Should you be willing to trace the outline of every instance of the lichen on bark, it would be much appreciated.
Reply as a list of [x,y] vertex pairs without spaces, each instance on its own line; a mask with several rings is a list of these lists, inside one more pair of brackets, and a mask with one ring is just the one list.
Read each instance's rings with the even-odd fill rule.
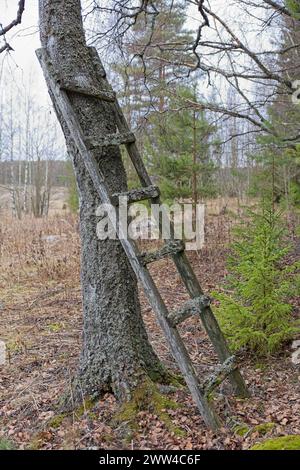
[[[118,400],[127,401],[131,399],[135,389],[149,377],[163,383],[167,379],[168,375],[153,350],[148,338],[142,318],[138,295],[137,281],[119,240],[98,240],[96,230],[97,221],[96,210],[100,202],[87,170],[70,137],[68,126],[57,108],[55,108],[65,136],[68,150],[72,157],[80,198],[81,276],[83,311],[83,326],[82,349],[78,371],[73,383],[73,402],[80,403],[85,396],[98,397],[102,392],[113,391]],[[107,86],[97,69],[86,45],[82,21],[80,0],[39,0],[41,44],[46,50],[59,77],[73,80],[82,87],[86,84],[106,90]],[[117,132],[112,104],[93,97],[74,92],[69,92],[69,97],[85,136],[94,138]],[[122,162],[120,150],[117,146],[96,148],[92,150],[111,193],[127,191],[126,173]]]

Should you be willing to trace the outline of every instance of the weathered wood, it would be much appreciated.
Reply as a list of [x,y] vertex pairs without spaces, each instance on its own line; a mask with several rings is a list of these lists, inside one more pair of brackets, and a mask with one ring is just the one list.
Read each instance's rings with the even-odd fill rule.
[[[227,342],[223,334],[210,306],[208,306],[201,312],[201,320],[205,330],[209,337],[219,358],[222,363],[232,355],[228,347]],[[173,255],[173,259],[190,295],[193,298],[203,295],[204,293],[194,272],[185,253],[181,252]],[[249,392],[244,380],[239,370],[235,369],[230,373],[229,378],[235,394],[242,397],[249,397]]]
[[237,364],[236,357],[233,355],[226,359],[223,364],[219,365],[215,370],[213,374],[205,380],[202,386],[203,391],[206,397],[215,389],[237,368]]
[[[231,356],[226,340],[222,332],[210,306],[209,306],[202,311],[201,320],[203,325],[216,351],[221,362],[223,362]],[[193,270],[185,253],[183,251],[172,255],[175,264],[191,297],[198,297],[204,294],[199,282]],[[148,174],[136,143],[126,145],[127,151],[135,168],[143,186],[148,186],[152,184]],[[230,374],[229,379],[236,394],[243,397],[249,397],[249,392],[244,380],[239,370],[236,369]],[[131,132],[127,122],[117,99],[114,104],[117,126],[120,132]],[[174,233],[174,228],[171,222],[171,237]],[[156,203],[160,204],[160,199],[158,196]],[[98,55],[98,61],[102,67],[102,64]],[[157,222],[160,228],[159,220]]]
[[[151,179],[149,176],[142,158],[135,141],[131,143],[126,144],[126,148],[129,155],[133,164],[138,175],[142,185],[146,187],[152,185]],[[116,123],[120,133],[130,133],[131,131],[126,119],[120,106],[117,99],[116,99],[114,103],[114,107]],[[99,56],[96,51],[96,54],[94,64],[95,70],[99,68],[104,68]]]
[[[116,99],[116,95],[109,83],[105,81],[108,90],[103,90],[96,86],[92,83],[90,83],[90,77],[85,77],[86,84],[83,86],[75,82],[72,77],[62,77],[58,70],[53,67],[52,72],[52,77],[63,90],[70,91],[82,94],[88,96],[96,97],[105,101],[114,102]],[[93,66],[95,70],[97,75],[100,75],[104,80],[106,76],[105,68],[104,70],[102,63],[97,60],[98,54],[94,47],[88,47],[87,49],[92,60]]]
[[116,94],[112,91],[103,90],[98,87],[91,85],[81,86],[71,80],[64,78],[59,78],[59,84],[61,89],[66,91],[75,92],[83,95],[90,96],[106,101],[110,102],[114,102],[116,98]]
[[[219,419],[212,406],[203,395],[200,389],[200,385],[187,351],[177,330],[170,323],[167,317],[168,313],[167,309],[159,292],[148,270],[141,265],[138,258],[139,254],[136,245],[132,240],[128,239],[123,231],[122,223],[118,228],[120,235],[120,241],[127,255],[133,269],[138,279],[141,283],[149,300],[151,306],[155,312],[162,329],[170,346],[173,355],[177,362],[194,400],[200,411],[206,424],[213,429],[217,429],[220,425]],[[103,203],[110,203],[109,193],[102,173],[92,153],[87,149],[83,132],[66,93],[58,87],[56,82],[52,79],[51,72],[51,62],[45,50],[39,49],[37,53],[46,78],[50,86],[51,91],[68,127],[71,136],[84,162],[99,196]]]
[[188,300],[180,309],[170,312],[168,317],[174,327],[181,323],[188,318],[194,315],[201,315],[203,311],[206,307],[210,305],[210,297],[204,295]]
[[[145,166],[137,146],[135,142],[129,144],[127,144],[126,147],[128,153],[138,175],[142,185],[147,186],[151,185],[152,183]],[[117,126],[120,132],[126,132],[130,131],[130,129],[120,107],[120,106],[117,100],[114,105],[115,109]]]
[[132,203],[148,199],[157,198],[160,194],[160,192],[158,187],[153,185],[150,185],[150,186],[142,188],[134,189],[127,192],[115,193],[111,196],[112,203],[117,206],[119,202],[119,198],[121,198],[126,197],[128,203]]
[[135,137],[133,133],[131,132],[127,132],[129,133],[122,133],[108,134],[105,136],[98,136],[91,138],[86,138],[86,143],[88,148],[91,149],[101,147],[116,145],[116,146],[130,143],[135,142]]
[[150,263],[157,261],[165,257],[170,256],[176,253],[180,252],[184,250],[184,244],[182,240],[171,240],[166,243],[163,247],[156,251],[152,252],[148,252],[142,253],[139,255],[139,259],[141,263],[145,266]]

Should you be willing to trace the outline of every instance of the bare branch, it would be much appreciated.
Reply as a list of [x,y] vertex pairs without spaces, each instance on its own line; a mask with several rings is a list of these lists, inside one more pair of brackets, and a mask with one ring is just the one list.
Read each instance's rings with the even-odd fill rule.
[[291,17],[292,16],[288,9],[276,2],[272,0],[263,0],[264,2],[265,3],[281,13],[283,13],[283,14]]
[[9,24],[5,27],[1,27],[0,30],[0,36],[4,35],[14,27],[21,23],[22,19],[22,16],[25,9],[25,0],[20,0],[18,5],[18,9],[16,19],[15,19]]
[[22,20],[22,18],[25,8],[25,0],[20,0],[18,4],[18,8],[16,16],[17,17],[8,24],[8,25],[4,27],[0,24],[0,36],[3,36],[4,41],[4,45],[0,48],[0,53],[1,53],[7,50],[8,51],[13,50],[13,49],[6,40],[5,35],[14,27],[20,24]]

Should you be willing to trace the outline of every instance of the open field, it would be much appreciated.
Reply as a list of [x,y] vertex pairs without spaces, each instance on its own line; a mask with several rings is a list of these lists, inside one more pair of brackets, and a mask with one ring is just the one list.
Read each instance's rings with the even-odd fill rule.
[[[57,400],[69,386],[72,375],[76,370],[81,338],[81,301],[79,277],[80,246],[76,217],[65,213],[42,220],[26,219],[19,221],[7,217],[1,218],[0,233],[0,339],[6,342],[8,352],[7,365],[1,366],[0,387],[0,438],[8,439],[17,448],[51,449],[112,448],[218,449],[246,449],[265,437],[287,434],[300,434],[300,370],[291,365],[289,344],[282,355],[261,364],[244,357],[242,369],[253,396],[247,401],[231,397],[225,384],[215,396],[216,405],[226,425],[218,436],[207,430],[186,388],[175,391],[169,395],[178,403],[179,409],[166,410],[175,425],[172,429],[152,413],[140,412],[138,429],[129,436],[124,434],[124,429],[111,424],[118,407],[113,397],[108,394],[92,406],[85,405],[79,410],[68,416],[61,415],[56,408]],[[207,243],[203,250],[189,254],[193,266],[207,292],[221,287],[226,277],[225,259],[231,224],[227,216],[211,216],[207,224]],[[213,369],[216,358],[197,318],[191,318],[180,328],[201,379]],[[181,305],[187,296],[171,261],[163,259],[152,268],[152,272],[160,287],[169,308]],[[143,313],[149,335],[158,354],[169,368],[176,370],[176,366],[150,308],[141,292]],[[298,301],[294,298],[295,314],[300,315]],[[233,418],[228,422],[229,415]]]

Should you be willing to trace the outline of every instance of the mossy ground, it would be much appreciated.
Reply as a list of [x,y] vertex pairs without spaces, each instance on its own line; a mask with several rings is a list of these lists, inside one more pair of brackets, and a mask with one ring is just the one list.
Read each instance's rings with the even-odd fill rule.
[[258,425],[253,428],[253,431],[255,431],[259,433],[259,435],[263,436],[264,435],[273,430],[273,429],[276,425],[275,423],[271,422],[267,422]]
[[[158,416],[159,419],[164,422],[168,430],[174,432],[175,436],[184,437],[186,433],[173,424],[166,410],[169,409],[177,409],[179,405],[160,392],[156,384],[149,378],[135,390],[132,400],[124,404],[119,411],[113,418],[113,423],[118,426],[124,423],[128,426],[130,432],[137,430],[137,416],[140,411],[150,411]],[[71,411],[67,409],[66,411],[59,413],[52,417],[40,431],[34,434],[28,447],[30,449],[38,449],[42,447],[44,442],[44,435],[46,430],[50,428],[55,429],[60,428],[64,421],[68,419],[72,415],[76,420],[80,420],[85,414],[91,418],[96,419],[96,415],[92,410],[95,405],[97,400],[86,398],[82,404]],[[167,373],[167,384],[174,388],[182,388],[181,376],[177,376]],[[64,399],[57,404],[57,410],[66,409],[64,406],[65,401]]]
[[247,424],[242,422],[238,423],[231,427],[235,435],[243,437],[249,434],[255,433],[255,432],[259,434],[259,436],[263,436],[268,433],[272,431],[276,424],[272,422],[268,422],[257,425],[258,426],[251,427]]
[[146,380],[138,386],[134,392],[132,399],[128,402],[122,405],[120,410],[115,415],[112,422],[116,425],[123,423],[127,423],[130,428],[134,431],[138,429],[138,414],[142,411],[148,411],[156,415],[165,425],[169,431],[173,432],[177,437],[185,437],[185,431],[174,425],[170,417],[167,412],[167,409],[176,409],[180,407],[176,402],[170,399],[165,395],[159,392],[157,385],[150,380]]
[[250,430],[249,426],[247,424],[244,423],[238,424],[232,428],[234,433],[235,434],[242,437],[246,435]]
[[83,416],[83,415],[91,410],[94,406],[96,402],[97,401],[90,398],[86,398],[81,406],[74,410],[74,413],[75,417],[79,418]]
[[271,439],[265,441],[254,445],[255,446],[252,446],[250,450],[300,450],[300,435],[287,435],[289,436],[284,436]]
[[50,419],[48,423],[48,426],[55,429],[59,428],[67,415],[64,413],[57,415]]
[[1,438],[0,441],[0,450],[12,450],[16,448],[12,442],[5,438]]

